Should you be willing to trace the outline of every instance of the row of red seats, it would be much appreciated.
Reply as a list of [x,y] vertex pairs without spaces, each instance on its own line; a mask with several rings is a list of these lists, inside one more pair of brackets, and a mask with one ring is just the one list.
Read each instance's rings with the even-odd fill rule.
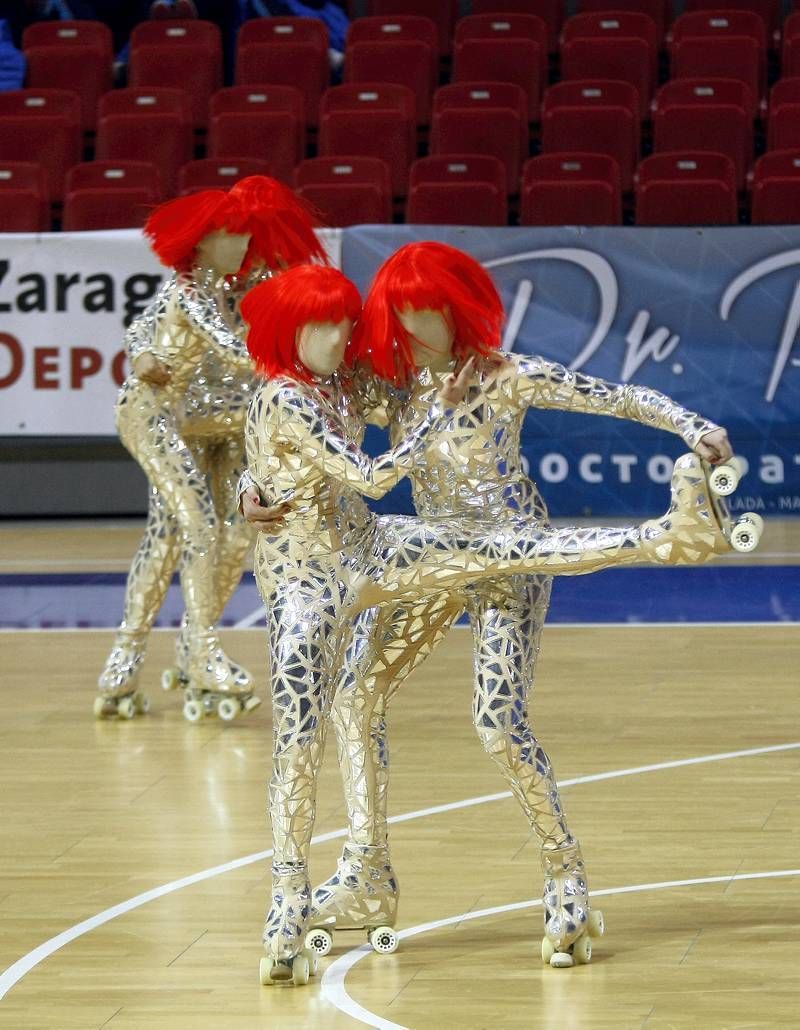
[[[455,26],[453,81],[509,81],[526,92],[530,120],[537,121],[541,94],[548,81],[551,27],[536,13],[476,14],[461,19]],[[565,21],[560,37],[561,79],[598,78],[628,81],[638,89],[643,116],[658,82],[659,25],[649,13],[622,10],[580,14]],[[346,82],[391,82],[409,86],[417,97],[416,115],[420,125],[429,123],[431,99],[439,80],[437,25],[429,16],[358,18],[350,27],[345,56]],[[223,67],[220,31],[214,23],[201,21],[140,23],[132,32],[129,85],[185,88],[190,96],[194,127],[205,128],[210,97],[222,86]],[[691,11],[678,18],[667,36],[673,77],[711,75],[744,80],[758,100],[766,95],[768,30],[760,15],[750,10]],[[309,124],[315,124],[321,96],[329,83],[328,44],[325,24],[314,18],[261,18],[243,24],[237,46],[236,80],[238,84],[290,85],[302,90]],[[111,87],[111,38],[107,27],[98,22],[35,23],[26,30],[23,42],[29,65],[28,86],[35,88],[71,88],[80,94],[83,129],[94,129],[98,98]],[[800,74],[800,12],[786,19],[783,47],[783,74]]]
[[[695,152],[654,155],[639,164],[635,178],[635,212],[638,225],[736,224],[740,217],[733,164],[725,155]],[[552,154],[529,159],[523,170],[519,219],[520,225],[620,225],[623,211],[620,170],[613,158],[597,154]],[[503,165],[495,158],[479,155],[422,158],[412,165],[405,221],[417,224],[464,224],[467,211],[469,225],[505,226],[510,218]],[[65,230],[92,230],[140,226],[162,195],[157,167],[148,162],[95,162],[78,164],[68,171],[62,226]],[[319,210],[327,225],[392,222],[393,210],[388,164],[379,158],[336,157],[306,160],[295,170],[294,187]],[[779,224],[800,221],[800,150],[768,153],[757,161],[751,183],[751,219],[754,224]],[[0,165],[0,219],[7,231],[47,231],[51,224],[44,169],[37,164],[20,162]],[[206,159],[188,163],[180,172],[180,193],[214,187],[228,187],[244,175],[265,173],[261,161],[222,162]]]
[[[726,154],[734,162],[737,186],[741,189],[753,158],[755,101],[746,86],[734,80],[712,79],[670,81],[659,90],[654,107],[654,151],[707,150]],[[547,90],[543,106],[541,148],[544,153],[567,151],[608,153],[621,168],[623,190],[630,190],[642,149],[638,94],[629,83],[599,81],[558,83]],[[320,156],[344,154],[383,157],[390,163],[394,196],[406,195],[409,168],[418,151],[413,94],[403,86],[335,86],[324,93],[318,143]],[[208,157],[251,157],[267,162],[269,174],[287,182],[307,151],[302,95],[291,87],[228,87],[212,96]],[[506,167],[508,193],[515,193],[523,163],[531,151],[525,94],[513,84],[483,83],[442,86],[435,95],[430,153],[483,153],[499,158]],[[159,167],[166,194],[176,192],[178,169],[195,156],[187,96],[180,90],[131,88],[111,91],[101,98],[95,156],[100,159],[139,159],[144,152]],[[35,160],[47,165],[51,200],[58,202],[63,195],[65,171],[83,158],[77,97],[67,91],[21,91],[0,92],[0,160]],[[769,150],[800,146],[800,78],[779,80],[770,97],[767,138]]]

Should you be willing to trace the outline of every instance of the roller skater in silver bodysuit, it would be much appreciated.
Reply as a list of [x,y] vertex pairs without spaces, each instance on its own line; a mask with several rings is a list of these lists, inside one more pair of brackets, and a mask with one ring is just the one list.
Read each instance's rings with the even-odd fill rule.
[[[424,519],[457,519],[477,529],[522,514],[542,528],[549,525],[544,499],[522,468],[519,446],[520,425],[528,407],[554,408],[626,418],[679,434],[694,451],[677,462],[671,528],[676,531],[688,506],[708,529],[698,534],[691,521],[657,552],[659,561],[693,564],[728,548],[720,518],[709,500],[703,461],[730,457],[726,432],[651,389],[611,384],[536,357],[498,356],[502,312],[499,298],[488,274],[470,257],[439,243],[407,245],[385,263],[377,275],[355,335],[355,355],[406,389],[390,418],[392,442],[403,439],[454,362],[477,353],[478,364],[466,398],[444,437],[422,450],[409,472],[416,510]],[[529,723],[529,708],[540,638],[550,599],[551,575],[539,574],[487,581],[409,606],[382,607],[359,615],[332,707],[349,820],[349,833],[336,874],[315,890],[309,945],[325,955],[334,928],[367,927],[375,950],[393,951],[398,890],[388,851],[386,797],[388,782],[387,704],[400,682],[428,655],[463,610],[470,614],[474,651],[473,719],[483,746],[500,769],[540,841],[544,878],[545,932],[541,955],[554,966],[589,961],[592,935],[602,933],[602,915],[591,912],[581,847],[567,824],[551,762]]]
[[[580,574],[617,564],[668,560],[669,551],[710,533],[692,478],[677,468],[673,484],[675,506],[667,516],[638,527],[552,529],[507,508],[492,523],[448,511],[442,518],[375,517],[359,495],[379,497],[414,467],[432,445],[445,449],[455,428],[472,409],[469,397],[455,407],[472,375],[470,360],[457,376],[448,373],[422,391],[393,450],[373,461],[358,450],[365,424],[353,402],[349,377],[339,370],[350,324],[360,307],[354,287],[333,269],[295,268],[251,291],[241,307],[250,328],[247,344],[266,380],[251,402],[246,435],[249,472],[257,494],[273,499],[271,510],[283,516],[256,540],[255,573],[266,610],[273,713],[273,765],[269,802],[274,845],[272,898],[265,925],[261,981],[305,983],[313,965],[303,947],[310,914],[308,856],[315,811],[315,794],[332,691],[356,615],[375,606],[398,606],[467,589],[473,583],[526,573]],[[403,647],[414,646],[411,632]]]
[[244,464],[244,422],[253,387],[253,367],[241,336],[238,302],[246,290],[285,264],[324,256],[309,217],[293,193],[275,181],[261,176],[244,179],[226,193],[215,189],[167,203],[153,213],[144,229],[162,262],[176,268],[146,312],[127,331],[126,348],[133,370],[120,391],[116,412],[121,438],[147,474],[150,486],[147,527],[128,576],[123,620],[99,682],[95,714],[129,717],[147,708],[138,680],[150,629],[164,599],[176,566],[180,566],[186,613],[176,649],[176,668],[165,673],[162,685],[185,687],[184,716],[194,722],[214,710],[226,721],[257,705],[250,674],[223,652],[215,626],[239,580],[251,536],[237,512],[236,484]]

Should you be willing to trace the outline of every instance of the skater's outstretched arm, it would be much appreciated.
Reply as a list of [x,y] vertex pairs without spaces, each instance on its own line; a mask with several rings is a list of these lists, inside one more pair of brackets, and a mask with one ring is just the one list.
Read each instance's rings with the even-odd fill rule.
[[[573,370],[538,356],[513,355],[510,359],[518,399],[526,406],[554,408],[627,419],[680,435],[688,446],[710,460],[724,460],[732,455],[725,430],[716,424],[683,407],[664,394],[652,388],[630,384],[617,384]],[[709,444],[700,444],[709,435]]]

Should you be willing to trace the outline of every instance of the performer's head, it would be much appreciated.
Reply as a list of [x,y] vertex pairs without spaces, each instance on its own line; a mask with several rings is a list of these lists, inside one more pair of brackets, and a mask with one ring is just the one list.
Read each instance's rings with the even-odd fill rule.
[[352,360],[366,365],[382,377],[403,386],[421,365],[442,369],[454,358],[461,361],[476,353],[486,354],[500,347],[504,313],[500,296],[490,276],[474,258],[456,248],[437,242],[418,242],[403,246],[378,269],[354,333],[351,352]]
[[309,264],[296,266],[256,286],[245,295],[241,303],[241,314],[249,326],[247,345],[258,372],[267,377],[284,376],[305,382],[332,374],[343,362],[353,323],[361,312],[361,298],[355,285],[335,268]]
[[154,251],[163,264],[179,271],[186,271],[195,266],[212,269],[225,275],[247,272],[252,266],[264,266],[277,270],[313,260],[327,263],[325,252],[314,231],[315,216],[311,208],[288,187],[267,176],[250,176],[239,181],[229,190],[209,189],[168,201],[155,209],[148,218],[144,230]]

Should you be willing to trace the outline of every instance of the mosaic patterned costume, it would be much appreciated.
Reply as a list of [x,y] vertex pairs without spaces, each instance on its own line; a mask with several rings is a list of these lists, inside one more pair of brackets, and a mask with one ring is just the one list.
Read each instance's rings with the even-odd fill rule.
[[179,566],[186,611],[177,649],[178,670],[197,686],[242,695],[251,693],[251,675],[227,658],[220,645],[215,626],[239,581],[252,534],[237,512],[236,485],[244,464],[244,423],[254,384],[252,363],[239,334],[238,298],[266,274],[255,272],[246,277],[221,277],[213,270],[195,269],[190,274],[170,276],[144,314],[132,324],[125,338],[129,362],[149,351],[170,369],[170,380],[165,386],[151,386],[131,372],[120,390],[116,411],[117,426],[123,443],[143,468],[150,484],[147,524],[128,577],[122,623],[99,683],[100,705],[107,711],[130,709],[142,695],[134,693],[150,629],[165,597],[175,569]]
[[[349,835],[336,873],[313,893],[313,925],[347,927],[394,925],[398,893],[387,845],[387,795],[389,764],[386,719],[387,704],[403,679],[428,656],[463,610],[468,613],[472,630],[474,663],[473,720],[483,747],[501,771],[541,843],[546,878],[545,891],[546,932],[555,950],[566,952],[585,931],[589,920],[588,894],[580,846],[568,827],[551,762],[530,725],[529,710],[541,635],[549,604],[552,578],[546,573],[488,580],[407,606],[377,608],[360,614],[337,685],[332,711],[349,821]],[[454,519],[479,531],[522,513],[540,528],[548,526],[547,509],[539,491],[522,467],[519,438],[527,407],[551,408],[625,418],[679,434],[692,449],[700,438],[717,427],[650,388],[614,385],[536,357],[510,355],[507,360],[485,362],[446,434],[419,453],[409,473],[416,510],[426,520]],[[403,438],[428,404],[437,379],[423,368],[406,401],[397,405],[390,422],[392,442]],[[683,546],[658,555],[671,562],[693,562],[710,556],[715,547],[709,538],[697,553],[688,533]]]
[[[431,648],[430,612],[442,632],[465,602],[486,607],[486,648],[495,652],[496,635],[532,634],[533,622],[519,623],[518,610],[529,598],[527,583],[535,583],[534,598],[540,598],[549,580],[532,580],[521,573],[580,574],[616,564],[659,560],[658,549],[676,541],[669,518],[636,527],[552,530],[544,525],[544,505],[514,461],[498,497],[487,491],[478,510],[449,479],[477,471],[479,479],[491,474],[491,461],[480,460],[494,436],[476,433],[476,425],[503,426],[502,437],[516,443],[523,411],[535,392],[543,403],[545,382],[515,373],[488,371],[455,412],[439,410],[436,385],[426,381],[412,396],[390,452],[372,461],[359,450],[365,424],[351,397],[350,384],[339,376],[309,385],[281,377],[263,383],[250,406],[246,436],[250,482],[273,503],[290,502],[283,529],[258,535],[255,554],[256,579],[266,608],[272,689],[274,749],[269,802],[274,844],[273,897],[263,936],[270,960],[289,965],[301,950],[311,908],[307,858],[314,818],[316,784],[335,675],[355,617],[376,605],[387,606],[389,624],[400,618],[402,665],[396,666],[391,645],[377,670],[370,619],[362,615],[347,657],[353,682],[341,684],[350,704],[337,705],[338,730],[349,765],[348,799],[359,845],[385,844],[384,779],[381,691],[363,685],[368,674],[383,687],[385,670],[404,675]],[[439,471],[448,500],[432,500],[424,519],[374,516],[359,495],[380,497],[401,478],[427,468],[432,451],[447,456],[447,475]],[[486,731],[495,753],[511,721],[510,703],[503,708],[490,703]],[[553,841],[569,836],[555,795],[550,807]],[[587,379],[583,410],[608,402]],[[525,635],[521,658],[507,657],[510,664],[532,661],[533,646]],[[570,387],[546,381],[554,402]],[[467,448],[470,468],[459,470],[451,461],[463,461],[462,444]],[[528,740],[516,759],[527,767]],[[433,594],[432,608],[413,603]],[[475,582],[488,580],[486,600]],[[673,484],[679,498],[692,492]],[[513,577],[504,585],[497,585],[497,576]],[[494,671],[491,663],[481,671],[486,678]],[[516,511],[504,498],[517,497]],[[465,478],[473,497],[476,484]],[[497,408],[489,421],[486,407]]]

